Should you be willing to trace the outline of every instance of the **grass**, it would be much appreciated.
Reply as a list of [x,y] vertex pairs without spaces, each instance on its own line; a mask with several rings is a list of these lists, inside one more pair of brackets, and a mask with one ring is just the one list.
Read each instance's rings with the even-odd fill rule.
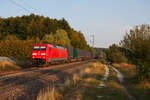
[[69,93],[70,95],[70,91],[78,85],[78,84],[82,79],[82,75],[84,75],[84,72],[82,71],[79,72],[81,73],[74,73],[72,79],[66,79],[64,83],[65,84],[59,84],[60,87],[57,86],[57,88],[54,86],[50,88],[47,89],[49,90],[42,92],[40,92],[37,98],[37,100],[66,100],[66,95],[67,97]]
[[26,60],[22,61],[16,61],[16,63],[7,61],[0,62],[0,72],[3,72],[15,70],[27,68],[31,67],[30,61],[29,60]]
[[136,75],[136,66],[131,64],[123,63],[119,63],[121,64],[113,64],[113,66],[114,66],[118,69],[124,74],[125,78],[131,77],[135,77]]
[[149,100],[150,90],[150,82],[147,80],[142,80],[144,81],[137,80],[136,75],[136,67],[137,66],[124,63],[120,63],[122,64],[113,64],[116,68],[120,70],[125,76],[125,84],[124,84],[127,88],[130,94],[134,96],[136,100]]
[[[74,74],[73,79],[71,80],[66,80],[66,81],[62,87],[64,88],[58,89],[55,88],[49,89],[49,91],[39,95],[37,100],[128,100],[128,96],[126,94],[122,89],[122,85],[118,82],[117,78],[117,74],[112,68],[108,68],[110,69],[110,76],[108,77],[108,81],[102,81],[103,76],[104,78],[105,72],[105,66],[99,62],[98,62],[90,64],[82,73],[82,77],[81,74]],[[149,86],[148,84],[147,86]]]
[[2,72],[7,71],[20,69],[21,68],[14,63],[12,62],[8,62],[4,61],[6,62],[0,62],[0,71]]
[[[85,92],[83,94],[83,100],[126,100],[128,99],[126,94],[122,91],[121,85],[117,82],[116,74],[111,68],[110,72],[111,74],[107,82],[100,81],[102,80],[96,77],[92,77],[86,81],[86,84],[87,84],[85,90]],[[102,73],[100,73],[100,75],[105,75]],[[102,65],[101,68],[102,66],[104,70],[104,68]],[[99,89],[98,87],[99,85]]]
[[49,89],[45,92],[40,92],[37,98],[37,100],[61,100],[63,98],[62,94],[59,93],[54,86],[51,88],[47,88]]

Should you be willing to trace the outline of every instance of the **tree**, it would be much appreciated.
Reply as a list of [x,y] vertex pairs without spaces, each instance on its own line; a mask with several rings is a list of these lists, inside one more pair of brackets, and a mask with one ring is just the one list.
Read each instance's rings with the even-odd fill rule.
[[120,50],[120,47],[114,44],[113,45],[109,47],[110,48],[106,50],[107,59],[112,62],[114,63],[118,63],[127,62],[127,59],[126,58]]
[[70,40],[68,37],[67,32],[66,31],[62,29],[59,29],[56,31],[56,35],[55,33],[54,38],[57,44],[58,43],[60,45],[66,46],[70,46],[71,45]]
[[150,76],[150,61],[149,63],[150,59],[150,26],[148,25],[140,25],[142,26],[137,26],[134,28],[130,30],[130,32],[125,35],[123,40],[122,40],[120,44],[121,44],[121,46],[127,49],[132,52],[133,58],[132,58],[135,64],[137,64],[138,73],[140,78],[149,78]]
[[88,50],[89,49],[86,41],[83,34],[81,32],[77,32],[73,30],[72,31],[70,34],[71,45],[76,48],[84,49]]
[[11,41],[16,40],[20,40],[16,37],[18,36],[12,35],[8,35],[3,39],[6,40],[10,40]]
[[52,43],[53,44],[55,40],[54,35],[53,33],[49,33],[51,34],[47,34],[43,37],[43,41],[47,43]]

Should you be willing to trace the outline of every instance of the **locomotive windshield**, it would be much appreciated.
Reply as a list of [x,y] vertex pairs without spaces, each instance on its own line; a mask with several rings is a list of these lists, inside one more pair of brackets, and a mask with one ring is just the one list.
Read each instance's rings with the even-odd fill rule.
[[46,46],[34,46],[34,49],[32,50],[46,50]]
[[41,46],[40,49],[42,50],[46,50],[46,46]]

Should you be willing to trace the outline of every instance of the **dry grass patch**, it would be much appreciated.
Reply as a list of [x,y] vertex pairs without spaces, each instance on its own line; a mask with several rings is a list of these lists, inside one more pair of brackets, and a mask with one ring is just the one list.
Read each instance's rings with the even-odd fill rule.
[[[115,71],[111,68],[110,69],[110,75],[108,81],[100,81],[102,80],[97,77],[90,77],[86,79],[85,78],[85,83],[88,84],[84,86],[86,87],[84,92],[83,95],[83,100],[126,100],[128,99],[127,95],[123,92],[121,86],[117,81],[117,76],[115,75],[117,75]],[[105,73],[105,69],[103,65],[103,72],[103,73],[100,73],[98,74],[102,76],[103,75],[105,74],[102,74]]]
[[137,84],[134,85],[134,88],[138,89],[149,90],[150,93],[150,82],[145,80],[146,81],[142,81]]
[[115,81],[109,81],[108,84],[108,86],[110,86],[117,89],[121,89],[121,85]]
[[54,85],[57,85],[52,87],[54,88],[50,88],[46,91],[42,92],[41,91],[37,98],[37,100],[69,100],[65,98],[70,98],[71,96],[69,95],[72,95],[72,92],[69,91],[71,91],[75,88],[78,87],[79,82],[82,80],[82,75],[84,75],[84,73],[85,72],[81,71],[78,73],[73,73],[72,78],[73,79],[67,78],[63,84],[58,83]]
[[93,87],[97,87],[99,83],[100,84],[101,83],[100,80],[99,80],[95,78],[89,77],[91,78],[86,78],[84,81],[84,83],[89,83],[85,85],[88,86],[92,85]]
[[125,76],[126,77],[132,77],[136,75],[136,66],[131,64],[124,63],[120,63],[120,64],[115,63],[115,64],[112,65],[114,66],[122,72]]
[[[96,78],[98,77],[103,76],[105,73],[105,69],[104,65],[98,62],[94,62],[96,63],[92,63],[86,68],[82,71],[79,72],[81,73],[77,73],[73,74],[73,75],[72,79],[65,79],[67,80],[63,83],[65,84],[61,84],[61,89],[58,89],[58,87],[56,92],[56,88],[49,89],[47,92],[43,93],[43,92],[39,94],[38,99],[36,100],[83,100],[82,97],[83,93],[85,92],[85,88],[88,87],[94,86],[96,88],[98,84],[100,84],[101,83],[100,78]],[[94,94],[94,89],[93,92]]]
[[150,93],[150,82],[148,81],[140,81],[142,82],[134,83],[133,84],[128,86],[128,88],[132,94],[133,94],[136,99],[137,100],[149,100],[150,95],[149,97]]
[[21,68],[14,63],[12,62],[8,62],[4,61],[6,62],[0,62],[0,71],[3,71],[16,70]]
[[49,89],[45,92],[40,92],[40,93],[37,98],[37,100],[61,100],[63,97],[61,93],[60,95],[59,91],[58,93],[55,87],[51,87],[53,88],[47,88]]
[[137,80],[136,75],[136,70],[137,72],[136,67],[137,66],[125,63],[120,63],[122,64],[112,64],[123,73],[125,77],[125,81],[124,85],[125,85],[129,93],[134,96],[136,100],[149,100],[150,86],[150,81],[146,80],[143,81]]
[[105,73],[105,69],[104,65],[98,62],[91,64],[88,66],[89,67],[85,69],[85,73],[90,74],[99,74],[104,75]]
[[131,68],[136,68],[136,66],[131,64],[125,63],[119,63],[121,64],[114,63],[116,64],[112,64],[116,66],[117,67],[118,66],[119,67],[128,68],[131,69],[129,68],[133,69]]
[[141,86],[146,89],[149,88],[150,90],[150,82],[145,80],[145,81],[140,82],[140,86]]

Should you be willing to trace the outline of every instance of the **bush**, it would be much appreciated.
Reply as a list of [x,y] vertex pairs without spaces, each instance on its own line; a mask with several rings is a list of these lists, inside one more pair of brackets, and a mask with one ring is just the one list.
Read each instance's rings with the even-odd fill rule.
[[20,69],[20,67],[16,65],[17,64],[10,62],[5,62],[7,61],[3,62],[0,62],[0,71],[4,71],[13,70]]
[[150,67],[150,62],[144,62],[138,61],[138,69],[137,67],[138,74],[138,78],[141,80],[145,79],[149,79],[150,77],[150,69],[149,65]]
[[32,52],[34,41],[32,40],[25,40],[27,41],[23,40],[13,40],[15,41],[9,40],[5,40],[7,41],[1,41],[0,44],[0,49],[1,47],[0,52],[0,56],[13,57],[20,60],[30,59],[32,54]]
[[107,59],[112,62],[114,63],[118,63],[127,62],[127,59],[120,50],[120,46],[119,48],[118,46],[114,44],[115,45],[110,46],[109,49],[106,50]]
[[106,60],[105,59],[101,59],[99,60],[102,64],[106,64]]

